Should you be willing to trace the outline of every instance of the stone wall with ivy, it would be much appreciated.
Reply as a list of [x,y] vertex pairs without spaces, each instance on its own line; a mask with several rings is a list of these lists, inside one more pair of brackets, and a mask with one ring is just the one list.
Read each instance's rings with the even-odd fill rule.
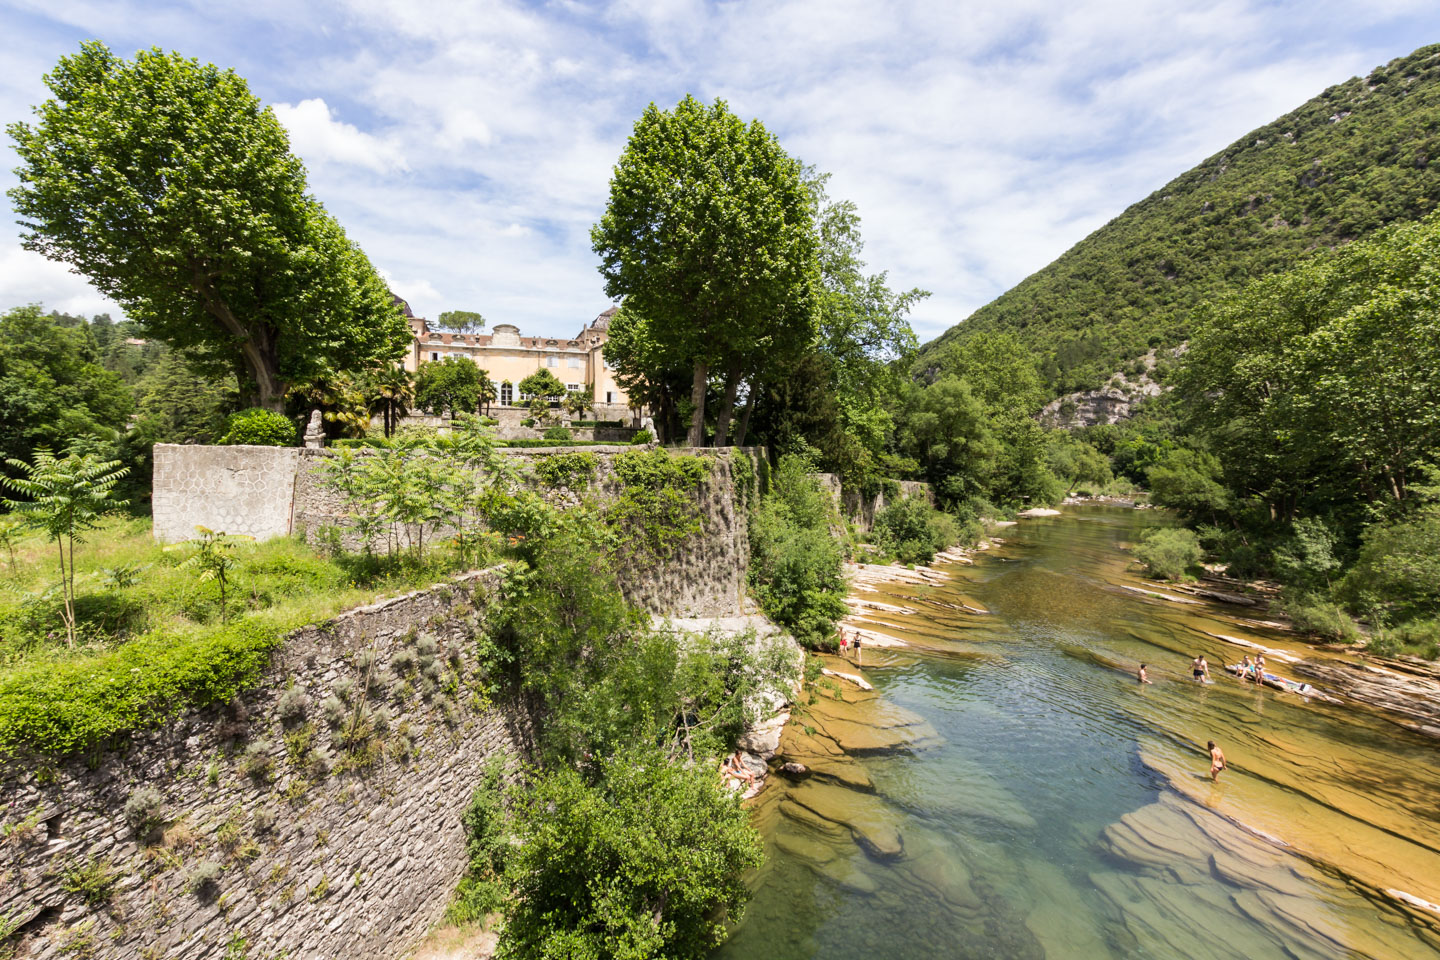
[[486,758],[499,755],[515,770],[531,734],[523,718],[489,703],[480,684],[472,636],[498,584],[499,571],[491,570],[352,611],[292,635],[277,654],[262,684],[226,708],[185,715],[165,728],[136,735],[125,748],[62,761],[10,760],[0,770],[0,925],[14,934],[0,943],[22,958],[184,958],[188,960],[290,957],[390,958],[405,953],[442,914],[468,859],[460,816]]
[[933,495],[928,483],[917,481],[884,481],[882,488],[870,497],[858,490],[843,488],[839,478],[829,473],[816,474],[822,486],[832,497],[842,516],[861,532],[869,532],[873,525],[875,515],[889,503],[902,498],[920,497],[933,504]]

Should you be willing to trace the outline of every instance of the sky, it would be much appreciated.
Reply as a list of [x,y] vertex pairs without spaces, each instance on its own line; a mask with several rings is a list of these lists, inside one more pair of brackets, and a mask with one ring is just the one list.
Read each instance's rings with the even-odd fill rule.
[[[310,187],[419,316],[464,308],[537,335],[572,336],[608,305],[588,234],[606,206],[610,173],[645,105],[673,106],[684,94],[725,99],[738,115],[762,120],[792,155],[832,175],[829,193],[858,204],[870,270],[888,272],[892,287],[932,291],[911,316],[918,336],[927,341],[987,303],[1171,178],[1325,89],[1440,38],[1440,5],[1431,0],[1196,0],[1033,0],[930,2],[618,0],[612,3],[427,2],[423,0],[79,0],[0,0],[0,123],[24,122],[47,96],[43,75],[92,37],[125,56],[154,45],[236,70],[291,131],[292,148],[308,166]],[[32,302],[71,313],[122,312],[64,266],[23,250],[8,200],[0,230],[0,309]],[[16,158],[9,137],[0,137],[0,189],[14,187]]]

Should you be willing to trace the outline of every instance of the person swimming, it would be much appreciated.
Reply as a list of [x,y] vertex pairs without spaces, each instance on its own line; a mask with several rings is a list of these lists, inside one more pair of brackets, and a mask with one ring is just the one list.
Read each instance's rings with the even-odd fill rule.
[[1210,740],[1207,744],[1211,760],[1211,765],[1210,774],[1212,781],[1218,781],[1218,774],[1227,767],[1226,760],[1222,750],[1218,746],[1215,741]]

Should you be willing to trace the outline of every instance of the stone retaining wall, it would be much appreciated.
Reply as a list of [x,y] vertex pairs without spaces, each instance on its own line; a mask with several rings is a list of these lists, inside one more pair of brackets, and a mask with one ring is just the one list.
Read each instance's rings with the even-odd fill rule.
[[[143,733],[123,752],[106,752],[93,767],[78,758],[51,766],[14,760],[1,767],[0,913],[23,925],[13,944],[18,958],[334,958],[387,960],[406,952],[440,917],[467,861],[461,815],[488,757],[502,757],[513,771],[531,734],[521,717],[486,704],[473,687],[475,610],[494,594],[499,572],[491,570],[344,614],[324,624],[300,630],[278,651],[263,684],[227,708],[186,714],[164,729]],[[347,681],[362,682],[356,659],[364,650],[376,657],[371,676],[385,675],[365,701],[393,712],[388,728],[351,756],[375,758],[347,770],[335,732],[322,718],[321,703]],[[141,786],[162,794],[164,831],[142,840],[124,819],[125,805]],[[422,651],[433,639],[437,681],[388,669],[399,650]],[[328,774],[317,761],[291,763],[284,738],[297,742],[306,722],[314,725],[314,745],[330,755]],[[73,881],[96,868],[116,877],[109,896],[88,904]],[[305,721],[281,723],[276,704],[291,684],[309,697]],[[222,865],[217,885],[195,892],[189,886],[197,865]],[[261,752],[271,771],[260,777],[243,772],[247,750]]]
[[[346,533],[346,507],[340,497],[320,484],[315,467],[331,451],[264,447],[155,446],[154,526],[156,539],[171,541],[192,538],[195,524],[263,539],[295,533],[315,539],[335,529],[348,549],[359,549],[358,540]],[[678,548],[675,556],[661,564],[621,571],[621,578],[628,600],[654,613],[683,616],[726,616],[740,609],[749,557],[747,510],[749,488],[756,473],[752,464],[765,454],[760,448],[701,448],[677,453],[702,456],[714,462],[711,476],[698,493],[703,529]],[[596,476],[588,490],[603,503],[620,493],[613,469],[614,456],[638,449],[624,445],[584,447],[502,448],[502,452],[527,463],[555,453],[588,452],[598,461]],[[562,506],[579,503],[577,492],[559,491],[553,495]],[[752,465],[739,484],[735,474],[737,458],[746,458]],[[444,531],[426,530],[427,542]]]

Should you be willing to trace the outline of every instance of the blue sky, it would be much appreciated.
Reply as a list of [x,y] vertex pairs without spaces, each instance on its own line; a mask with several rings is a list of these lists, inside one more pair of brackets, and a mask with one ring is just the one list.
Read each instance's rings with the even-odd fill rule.
[[[569,335],[607,306],[587,232],[605,207],[609,174],[634,120],[649,101],[670,106],[685,93],[725,98],[739,115],[760,118],[795,156],[833,174],[831,194],[859,204],[871,269],[888,271],[893,285],[933,291],[912,317],[918,334],[927,340],[1007,289],[1164,182],[1327,87],[1440,38],[1440,5],[1428,0],[1329,2],[1087,0],[930,3],[636,0],[600,3],[250,0],[246,2],[3,0],[0,5],[0,121],[25,120],[46,94],[41,75],[85,39],[99,38],[124,55],[155,45],[236,69],[280,116],[309,169],[311,187],[420,315],[461,307],[538,334]],[[12,215],[0,229],[0,308],[28,302],[85,313],[116,309],[64,268],[21,250]],[[0,186],[12,187],[15,158],[7,137]]]

